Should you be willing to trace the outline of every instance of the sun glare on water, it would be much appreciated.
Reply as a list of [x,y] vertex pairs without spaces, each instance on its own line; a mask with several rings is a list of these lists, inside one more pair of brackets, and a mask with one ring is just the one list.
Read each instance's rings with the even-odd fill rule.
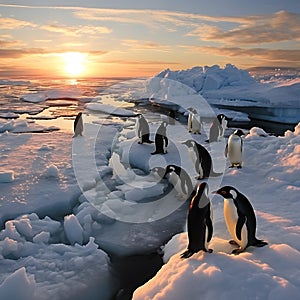
[[64,70],[65,68],[65,71],[69,76],[74,77],[82,75],[85,71],[86,54],[78,52],[68,52],[63,54],[63,58],[65,63]]

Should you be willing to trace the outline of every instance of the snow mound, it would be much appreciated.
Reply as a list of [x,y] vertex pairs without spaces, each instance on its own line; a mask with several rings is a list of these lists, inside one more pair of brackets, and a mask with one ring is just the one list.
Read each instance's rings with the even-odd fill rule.
[[45,171],[44,173],[44,177],[49,178],[59,178],[59,171],[58,167],[52,164],[53,165],[48,166]]
[[[241,254],[237,256],[221,252],[205,253],[201,252],[194,255],[189,259],[181,259],[179,253],[172,256],[154,278],[138,289],[134,293],[133,300],[145,299],[170,300],[193,299],[198,299],[200,294],[202,299],[230,299],[234,298],[245,299],[274,299],[297,298],[300,291],[299,286],[298,269],[300,265],[300,252],[285,244],[279,245],[275,244],[268,247],[257,249],[254,252]],[[186,247],[186,239],[182,238],[183,234],[179,234],[169,243],[164,247],[166,252],[178,251],[183,252]],[[216,238],[213,244],[223,244],[224,241]],[[278,264],[274,263],[277,259],[281,261]]]
[[167,78],[173,80],[178,81],[192,88],[197,92],[211,90],[219,89],[228,86],[235,86],[251,84],[255,83],[255,79],[245,70],[239,69],[233,65],[228,64],[223,68],[217,65],[201,67],[195,67],[191,69],[176,71],[172,71],[169,69],[167,69],[158,74],[157,77]]

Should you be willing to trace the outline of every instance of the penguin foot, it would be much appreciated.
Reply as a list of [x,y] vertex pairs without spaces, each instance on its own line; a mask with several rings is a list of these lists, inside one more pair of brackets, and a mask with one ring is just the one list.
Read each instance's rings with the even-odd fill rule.
[[238,244],[235,240],[231,240],[230,239],[229,244],[233,245],[238,246]]
[[234,165],[230,165],[232,166],[229,166],[229,168],[234,168]]
[[205,252],[212,253],[213,251],[213,249],[209,249]]
[[231,253],[237,255],[243,252],[245,250],[242,248],[236,248],[238,249],[234,249]]
[[200,180],[204,179],[204,177],[198,176],[196,176],[195,179]]
[[267,245],[268,245],[268,243],[262,240],[257,240],[255,244],[253,244],[253,246],[258,247],[263,247]]
[[195,253],[189,250],[187,250],[181,254],[180,257],[183,259],[185,259],[190,257]]
[[240,165],[238,165],[237,168],[240,169],[243,167]]

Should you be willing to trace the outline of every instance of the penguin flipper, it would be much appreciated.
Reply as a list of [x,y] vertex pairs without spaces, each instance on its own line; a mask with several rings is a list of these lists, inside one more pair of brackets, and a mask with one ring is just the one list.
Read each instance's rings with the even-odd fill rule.
[[239,216],[237,221],[236,228],[236,238],[237,236],[238,240],[241,240],[241,236],[242,228],[246,221],[246,217],[244,216]]
[[165,144],[166,148],[168,145],[168,140],[167,136],[164,136]]
[[208,229],[207,242],[210,242],[211,238],[212,240],[213,230],[213,226],[212,221],[210,217],[210,210],[208,210],[206,221],[207,229]]

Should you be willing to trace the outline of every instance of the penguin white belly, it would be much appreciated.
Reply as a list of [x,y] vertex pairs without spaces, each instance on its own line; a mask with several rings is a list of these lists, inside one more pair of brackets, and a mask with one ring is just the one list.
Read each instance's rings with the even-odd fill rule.
[[201,163],[198,159],[197,155],[193,148],[189,148],[188,151],[189,157],[190,157],[192,161],[196,168],[196,164],[199,164],[199,175],[202,179],[203,177],[203,170],[201,164]]
[[232,137],[231,135],[228,141],[228,155],[229,159],[232,164],[241,164],[242,162],[242,153],[241,149],[242,145],[241,146],[241,141],[240,137],[236,136],[233,135]]
[[188,118],[188,131],[190,132],[192,129],[192,120],[193,116],[192,113],[189,113]]
[[225,119],[222,119],[221,127],[220,138],[223,138],[224,136],[225,130],[227,127],[227,123],[229,122]]
[[181,180],[179,176],[174,172],[171,172],[169,176],[169,182],[173,185],[175,190],[176,190],[177,194],[177,196],[184,196],[184,191],[182,189],[181,184]]
[[200,116],[198,114],[194,114],[192,118],[192,120],[191,129],[192,133],[200,133],[201,127],[201,123]]
[[140,122],[138,118],[135,124],[135,131],[136,137],[140,138],[139,139],[139,142],[141,142],[141,136],[139,136],[140,128]]
[[232,200],[224,199],[224,216],[227,228],[231,236],[238,245],[243,249],[247,246],[248,241],[247,236],[247,229],[245,224],[243,225],[241,235],[241,240],[238,239],[236,235],[236,226],[238,218],[236,208]]

